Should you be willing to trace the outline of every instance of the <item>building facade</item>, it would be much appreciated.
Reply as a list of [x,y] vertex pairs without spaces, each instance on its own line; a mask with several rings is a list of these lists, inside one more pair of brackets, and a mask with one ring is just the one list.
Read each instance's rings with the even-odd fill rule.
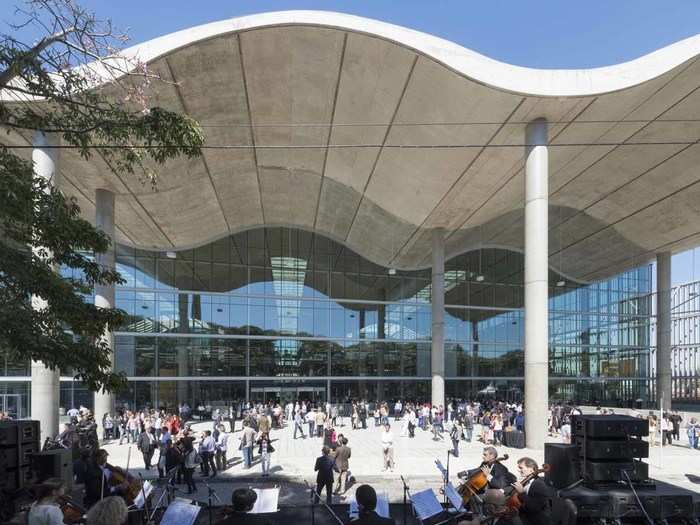
[[[336,242],[300,229],[260,228],[226,237],[193,250],[167,252],[138,250],[121,245],[117,247],[117,267],[126,282],[116,290],[116,306],[128,312],[128,322],[115,333],[115,368],[129,377],[128,389],[116,395],[119,407],[163,406],[172,408],[183,402],[222,405],[236,399],[264,400],[305,398],[315,401],[343,402],[352,399],[430,399],[431,365],[431,269],[409,272],[392,270],[370,262]],[[550,271],[550,398],[628,406],[638,399],[649,400],[651,296],[651,266],[645,265],[599,283],[580,285]],[[523,396],[523,255],[517,252],[485,248],[455,257],[445,262],[445,375],[447,397],[472,398],[487,396],[520,401]],[[1,387],[4,404],[17,407],[20,416],[29,414],[29,363],[6,363]],[[92,406],[92,395],[63,373],[60,407]]]

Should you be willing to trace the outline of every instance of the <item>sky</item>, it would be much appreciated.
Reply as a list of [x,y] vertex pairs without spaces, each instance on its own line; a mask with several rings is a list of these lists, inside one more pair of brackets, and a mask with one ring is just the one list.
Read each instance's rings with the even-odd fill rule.
[[[439,36],[500,61],[527,67],[544,68],[587,68],[604,66],[631,60],[667,45],[700,33],[700,0],[593,0],[577,1],[555,0],[493,0],[487,1],[465,0],[365,0],[348,1],[334,0],[81,0],[79,4],[93,11],[101,19],[109,18],[119,30],[126,31],[130,37],[129,45],[196,25],[260,12],[295,9],[306,9],[336,11],[377,19]],[[700,279],[700,251],[696,250],[673,256],[673,284]],[[16,21],[14,6],[22,5],[21,0],[0,0],[0,32],[7,32],[6,22]]]

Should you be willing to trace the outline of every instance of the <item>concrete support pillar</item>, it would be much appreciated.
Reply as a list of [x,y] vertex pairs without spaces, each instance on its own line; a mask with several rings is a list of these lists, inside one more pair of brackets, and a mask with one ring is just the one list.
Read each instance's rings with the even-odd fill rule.
[[657,386],[656,390],[657,404],[661,410],[667,411],[671,410],[672,392],[671,369],[671,255],[668,251],[657,254],[656,275],[657,285],[656,308],[657,317],[656,366]]
[[[114,270],[116,266],[115,208],[115,197],[113,192],[105,189],[97,189],[95,197],[96,209],[96,227],[107,235],[112,241],[107,251],[96,256],[96,261],[104,270]],[[99,391],[94,393],[94,415],[98,428],[98,437],[103,435],[102,421],[105,414],[109,413],[113,414],[115,409],[115,394]],[[115,285],[95,285],[95,306],[102,309],[110,309],[115,307]],[[111,357],[112,371],[114,367],[114,337],[111,331],[106,330],[102,337],[103,341],[107,343],[112,350]]]
[[547,429],[548,399],[548,200],[548,150],[547,146],[548,128],[546,119],[537,119],[527,124],[525,142],[525,276],[524,280],[525,312],[525,418],[526,448],[543,450]]
[[[42,362],[32,361],[31,366],[31,418],[40,422],[41,443],[43,443],[46,437],[55,437],[58,433],[60,389],[60,373],[58,369],[52,370],[46,367]],[[57,186],[59,181],[58,150],[50,147],[57,144],[56,140],[38,131],[33,138],[33,146],[32,159],[34,167],[34,176],[43,178],[53,186]],[[42,310],[48,306],[47,300],[37,296],[32,296],[31,301],[32,307],[37,310]],[[31,248],[36,252],[39,247],[35,246]]]
[[432,376],[431,403],[436,406],[445,404],[445,364],[444,341],[444,266],[445,262],[444,247],[444,229],[438,228],[432,231],[432,286],[431,290],[432,322],[431,372]]

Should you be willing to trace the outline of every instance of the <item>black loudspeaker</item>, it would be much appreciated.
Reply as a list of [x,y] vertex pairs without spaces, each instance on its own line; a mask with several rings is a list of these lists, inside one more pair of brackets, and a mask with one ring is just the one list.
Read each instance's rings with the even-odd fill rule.
[[27,466],[31,464],[33,455],[40,451],[38,443],[23,443],[23,444],[5,447],[0,447],[0,469],[12,469],[21,466]]
[[39,432],[39,421],[4,421],[0,423],[0,447],[13,446],[19,443],[39,442],[40,437]]
[[[635,482],[640,481],[646,481],[648,478],[648,464],[637,460],[610,461],[598,460],[588,460],[584,462],[583,476],[586,482],[591,482],[595,483],[602,482],[616,482],[620,481],[625,482],[631,481]],[[627,474],[626,477],[623,471]]]
[[580,485],[573,489],[560,491],[560,497],[570,499],[577,505],[577,517],[581,519],[598,519],[611,517],[611,500],[612,496],[607,492],[596,490]]
[[29,465],[4,471],[2,476],[0,476],[0,490],[4,490],[10,492],[32,485],[37,481],[34,471],[30,465]]
[[593,460],[601,459],[608,460],[616,459],[625,460],[630,460],[634,458],[647,458],[649,453],[649,443],[639,438],[623,439],[586,439],[581,436],[576,436],[575,442],[579,449],[579,454]]
[[549,472],[545,473],[545,480],[556,488],[561,489],[570,486],[575,483],[581,478],[579,458],[578,457],[578,447],[574,444],[550,443],[545,443],[544,454],[544,462],[550,466]]
[[622,415],[574,415],[572,418],[572,435],[596,439],[607,438],[626,438],[630,436],[648,436],[649,430],[648,420]]
[[68,488],[72,488],[73,478],[73,472],[72,451],[68,449],[59,449],[55,450],[43,451],[32,455],[32,466],[39,481],[44,481],[49,478],[59,478],[65,482]]

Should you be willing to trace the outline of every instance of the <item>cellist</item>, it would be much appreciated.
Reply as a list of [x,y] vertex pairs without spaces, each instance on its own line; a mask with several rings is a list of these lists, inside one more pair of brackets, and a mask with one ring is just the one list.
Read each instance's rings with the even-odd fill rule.
[[[529,479],[524,485],[519,481],[512,484],[513,487],[518,494],[522,504],[519,509],[519,516],[520,522],[524,525],[552,525],[551,506],[551,501],[554,495],[553,489],[546,484],[544,480],[536,475],[538,470],[538,464],[532,459],[528,457],[519,458],[517,465],[522,480]],[[518,524],[518,518],[514,518],[513,523]]]
[[110,483],[110,479],[113,473],[107,462],[108,452],[103,449],[98,449],[95,453],[92,461],[89,463],[85,477],[85,494],[84,503],[86,507],[90,507],[104,497],[116,495],[122,497],[124,493],[129,487],[129,482],[125,480],[121,484],[117,485]]
[[484,461],[478,468],[460,472],[456,475],[460,478],[469,478],[480,469],[486,476],[488,483],[486,488],[497,489],[502,489],[508,486],[512,483],[516,481],[516,477],[504,465],[497,461],[498,455],[497,449],[492,446],[488,446],[483,449],[482,457]]

